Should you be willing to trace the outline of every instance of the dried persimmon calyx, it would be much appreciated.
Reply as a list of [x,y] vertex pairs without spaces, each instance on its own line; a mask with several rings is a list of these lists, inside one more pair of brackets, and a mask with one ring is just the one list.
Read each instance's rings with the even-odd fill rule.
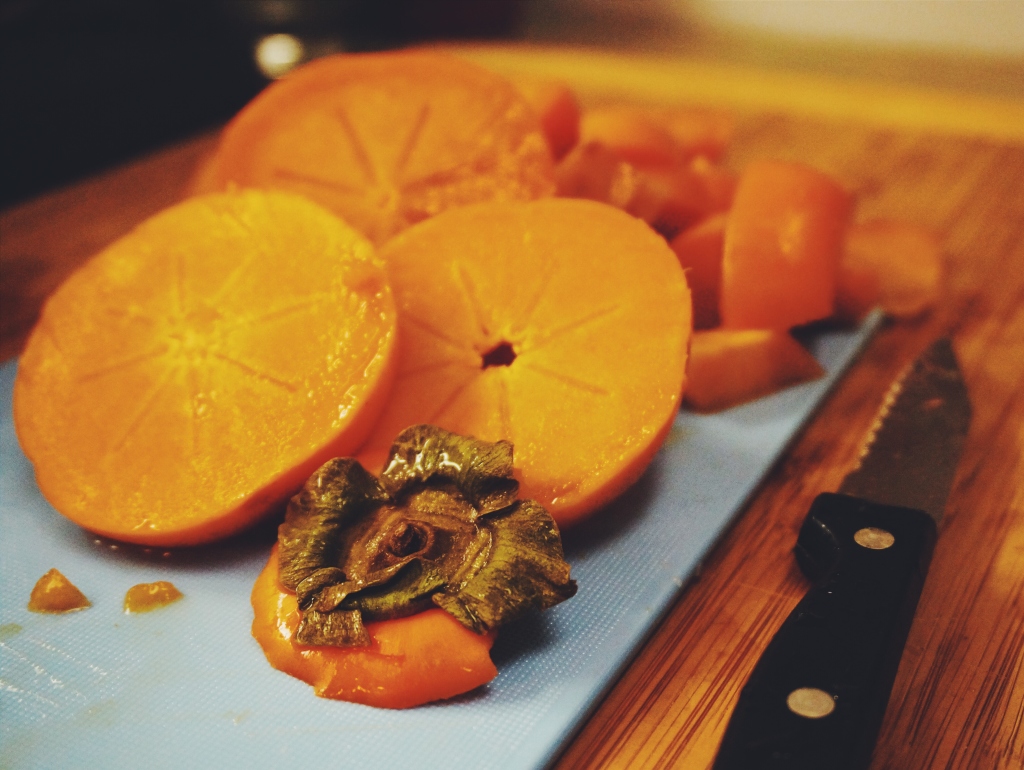
[[516,499],[518,484],[512,475],[512,445],[507,442],[490,443],[463,437],[432,426],[417,426],[404,430],[394,442],[379,482],[353,459],[333,459],[321,467],[291,501],[279,532],[281,585],[296,592],[302,616],[295,640],[305,645],[365,646],[371,643],[363,622],[404,617],[437,605],[474,632],[486,633],[531,611],[546,609],[576,594],[576,585],[565,562],[558,527],[545,509],[534,501]]

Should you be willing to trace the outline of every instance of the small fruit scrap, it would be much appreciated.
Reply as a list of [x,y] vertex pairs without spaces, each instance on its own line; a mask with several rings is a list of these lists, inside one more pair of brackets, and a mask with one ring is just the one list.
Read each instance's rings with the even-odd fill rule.
[[27,607],[31,612],[57,614],[70,612],[90,607],[91,603],[84,594],[59,571],[53,567],[40,578],[32,589]]
[[138,584],[128,589],[125,596],[123,607],[126,614],[148,612],[170,604],[183,598],[183,594],[171,583],[167,581],[158,581],[151,583]]
[[[506,442],[490,443],[456,435],[429,425],[410,427],[397,437],[379,481],[352,458],[334,459],[319,469],[290,503],[268,571],[276,575],[279,594],[267,589],[262,578],[252,596],[256,616],[253,631],[272,665],[316,685],[318,694],[390,707],[413,705],[454,695],[451,665],[464,669],[454,679],[469,690],[494,676],[493,665],[462,666],[459,660],[485,657],[496,629],[533,611],[547,609],[573,596],[577,589],[563,556],[558,528],[547,512],[533,501],[517,499],[518,484],[513,476],[512,447]],[[440,642],[425,651],[419,636],[400,643],[408,652],[402,659],[382,648],[380,632],[420,633],[422,624]],[[406,679],[380,678],[380,657],[409,674]],[[311,663],[305,647],[337,662],[326,670]],[[285,595],[295,602],[286,624],[267,622],[276,615],[280,620]],[[454,628],[436,614],[438,609],[455,621]]]

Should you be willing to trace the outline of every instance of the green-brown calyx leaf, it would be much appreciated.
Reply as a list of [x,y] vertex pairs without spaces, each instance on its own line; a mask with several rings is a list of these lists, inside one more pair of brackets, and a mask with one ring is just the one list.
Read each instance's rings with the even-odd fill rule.
[[365,646],[371,643],[363,622],[403,617],[437,605],[476,633],[486,633],[529,612],[550,607],[576,594],[555,522],[539,503],[517,500],[518,484],[512,475],[512,445],[507,442],[488,443],[421,424],[403,431],[393,445],[379,481],[352,459],[334,459],[322,466],[291,501],[279,533],[280,583],[296,593],[302,617],[295,640],[306,645]]

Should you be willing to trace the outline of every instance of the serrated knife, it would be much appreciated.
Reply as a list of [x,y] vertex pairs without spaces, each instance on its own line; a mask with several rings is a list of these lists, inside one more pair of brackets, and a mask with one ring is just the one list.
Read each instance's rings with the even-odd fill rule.
[[800,531],[795,549],[796,562],[814,584],[772,639],[743,688],[713,766],[714,770],[848,770],[868,767],[925,578],[942,515],[969,426],[971,404],[950,340],[942,338],[925,351],[891,388],[865,446],[859,466],[844,479],[837,493],[823,493],[815,499]]

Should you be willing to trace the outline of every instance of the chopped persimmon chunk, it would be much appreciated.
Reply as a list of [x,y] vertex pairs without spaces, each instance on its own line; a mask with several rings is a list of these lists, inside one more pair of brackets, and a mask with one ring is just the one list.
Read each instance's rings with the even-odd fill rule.
[[726,214],[720,214],[711,217],[685,230],[672,239],[670,243],[687,275],[687,279],[692,293],[694,329],[710,329],[719,324],[719,312],[718,308],[721,279],[722,256]]
[[575,146],[579,138],[581,111],[580,106],[573,91],[567,84],[560,81],[547,79],[517,78],[514,84],[533,109],[540,121],[541,127],[555,160],[562,158]]
[[580,144],[598,144],[611,150],[624,160],[637,165],[670,165],[680,159],[674,136],[668,126],[647,111],[627,106],[615,106],[589,110],[582,115],[580,127]]
[[720,309],[723,326],[742,329],[784,329],[831,316],[833,312],[841,252],[852,204],[850,195],[829,176],[804,165],[779,161],[762,160],[750,164],[741,177],[725,231]]
[[891,316],[907,318],[918,315],[933,305],[937,299],[942,270],[940,241],[930,230],[908,222],[878,219],[851,226],[847,235],[837,290],[837,311],[841,317],[858,318],[876,304]]
[[811,354],[787,332],[778,330],[739,330],[716,329],[695,332],[692,339],[685,404],[696,411],[717,411],[749,401],[793,385],[815,379],[823,374],[823,370]]

